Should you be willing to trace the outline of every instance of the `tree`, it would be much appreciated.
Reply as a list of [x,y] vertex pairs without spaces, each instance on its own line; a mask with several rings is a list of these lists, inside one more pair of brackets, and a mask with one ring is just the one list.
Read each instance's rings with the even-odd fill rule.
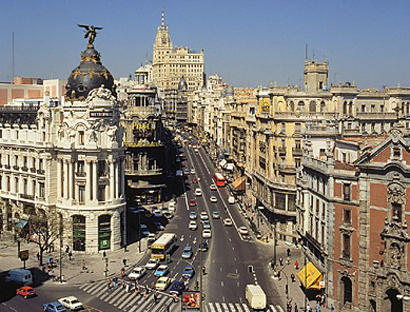
[[43,264],[43,253],[59,238],[61,229],[60,222],[56,215],[52,212],[46,216],[45,213],[41,213],[30,218],[30,223],[31,235],[30,240],[38,246],[40,258],[40,266],[44,265]]

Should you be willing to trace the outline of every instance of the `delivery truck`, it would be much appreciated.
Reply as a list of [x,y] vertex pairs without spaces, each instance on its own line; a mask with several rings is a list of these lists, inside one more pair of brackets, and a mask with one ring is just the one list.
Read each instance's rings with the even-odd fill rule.
[[265,311],[267,303],[266,295],[260,285],[248,284],[245,289],[245,297],[253,311]]

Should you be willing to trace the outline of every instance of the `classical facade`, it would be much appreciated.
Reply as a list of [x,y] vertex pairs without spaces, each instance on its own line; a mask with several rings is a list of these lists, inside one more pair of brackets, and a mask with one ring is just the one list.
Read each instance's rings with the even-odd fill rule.
[[126,244],[125,237],[126,215],[125,211],[124,160],[124,151],[122,141],[122,130],[119,124],[120,118],[113,77],[101,63],[100,56],[90,41],[85,51],[81,53],[81,62],[70,75],[66,87],[66,98],[59,101],[52,101],[47,95],[36,108],[22,105],[18,107],[6,106],[0,113],[1,118],[0,159],[1,195],[0,224],[3,230],[12,231],[17,227],[26,229],[26,234],[30,235],[31,220],[35,216],[43,216],[49,220],[56,218],[62,232],[60,240],[64,246],[68,245],[73,251],[93,253],[103,250],[115,250]]
[[[125,89],[122,86],[118,88],[122,99],[122,111],[121,124],[124,129],[125,163],[125,176],[126,192],[128,200],[133,203],[144,204],[160,203],[162,201],[166,200],[168,179],[173,170],[173,166],[175,157],[175,152],[173,148],[171,134],[163,125],[163,120],[162,111],[157,94],[157,89],[148,83],[148,75],[144,76],[139,71],[132,87],[129,83]],[[140,83],[144,81],[147,83]]]
[[153,49],[153,63],[152,61],[153,79],[154,83],[158,87],[160,92],[162,92],[168,89],[178,89],[179,80],[184,76],[187,84],[187,90],[190,92],[197,89],[202,86],[204,73],[204,53],[202,49],[200,52],[194,52],[186,47],[173,47],[168,30],[168,26],[165,25],[164,11],[163,10],[161,24],[158,28]]

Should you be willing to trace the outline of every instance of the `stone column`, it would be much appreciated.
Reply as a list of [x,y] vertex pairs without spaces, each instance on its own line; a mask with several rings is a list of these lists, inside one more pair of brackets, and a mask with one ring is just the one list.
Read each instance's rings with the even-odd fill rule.
[[93,178],[92,184],[93,192],[93,197],[95,201],[98,201],[98,189],[97,172],[97,160],[96,160],[92,162],[92,166]]
[[67,160],[63,160],[63,196],[61,196],[65,199],[68,198],[68,162]]
[[73,162],[71,159],[68,163],[69,177],[69,190],[68,195],[70,200],[74,199],[73,196],[74,196],[73,187],[74,183],[73,170]]
[[[57,193],[57,199],[61,197],[61,191],[62,167],[61,162],[58,158],[57,160]],[[31,189],[31,186],[30,187]]]
[[111,201],[114,200],[115,196],[115,181],[114,174],[115,176],[114,169],[114,161],[110,161],[109,165],[110,167],[110,182],[109,186],[110,190],[110,199]]
[[118,160],[117,160],[115,161],[114,162],[114,194],[115,198],[116,198],[120,197],[118,195],[118,180],[119,182],[118,175]]
[[120,158],[120,179],[121,193],[121,197],[124,198],[125,196],[125,188],[124,183],[125,179],[124,170],[124,158]]
[[92,198],[91,197],[91,172],[90,165],[91,167],[91,162],[87,160],[85,163],[86,181],[85,191],[86,195],[86,200],[85,198],[86,203],[89,203]]

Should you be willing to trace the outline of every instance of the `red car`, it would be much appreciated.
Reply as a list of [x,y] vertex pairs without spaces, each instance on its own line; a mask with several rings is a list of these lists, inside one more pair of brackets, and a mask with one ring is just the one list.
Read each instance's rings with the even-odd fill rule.
[[196,203],[195,200],[190,200],[189,202],[189,206],[192,207],[196,207]]
[[24,286],[22,287],[17,289],[16,293],[18,294],[16,295],[20,295],[23,296],[26,300],[29,297],[37,295],[34,289],[32,287],[28,286]]
[[198,183],[198,179],[196,178],[192,178],[192,183]]

